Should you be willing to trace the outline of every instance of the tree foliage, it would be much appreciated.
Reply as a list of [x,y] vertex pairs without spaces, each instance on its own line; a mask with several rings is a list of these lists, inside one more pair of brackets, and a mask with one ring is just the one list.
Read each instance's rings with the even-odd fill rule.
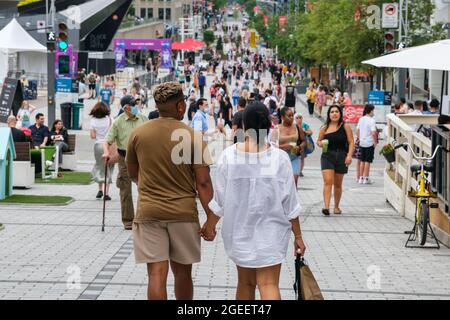
[[209,46],[210,45],[215,41],[215,37],[214,32],[210,30],[206,30],[204,33],[203,38],[204,42]]
[[[339,64],[346,67],[370,68],[361,64],[362,61],[382,55],[384,51],[384,29],[369,28],[368,23],[372,14],[366,10],[371,4],[381,7],[387,0],[309,0],[309,9],[307,13],[302,12],[290,15],[284,32],[279,31],[278,16],[271,16],[268,26],[264,26],[264,14],[260,13],[252,19],[252,25],[271,48],[278,48],[279,57],[292,60],[299,63],[326,64],[334,65]],[[443,38],[445,35],[439,26],[431,26],[431,17],[434,10],[434,0],[422,0],[420,1],[410,1],[408,18],[409,28],[408,46],[419,45]],[[254,2],[243,0],[244,5],[253,6]]]

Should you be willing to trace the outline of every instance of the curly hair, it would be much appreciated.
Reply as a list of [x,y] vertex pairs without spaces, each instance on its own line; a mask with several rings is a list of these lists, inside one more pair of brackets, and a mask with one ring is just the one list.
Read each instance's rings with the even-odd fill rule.
[[179,83],[173,82],[168,82],[160,85],[155,88],[154,95],[155,102],[159,105],[168,103],[169,102],[173,102],[177,100],[178,99],[182,99],[184,96],[181,85]]

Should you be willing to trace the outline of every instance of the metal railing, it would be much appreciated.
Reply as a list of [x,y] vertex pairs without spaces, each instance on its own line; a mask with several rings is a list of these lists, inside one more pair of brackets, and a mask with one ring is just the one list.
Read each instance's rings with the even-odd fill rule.
[[[436,171],[433,173],[432,182],[433,188],[437,193],[439,197],[445,205],[445,210],[448,215],[450,215],[449,207],[450,201],[450,153],[438,153],[436,159],[436,163],[435,167]],[[450,131],[446,131],[443,127],[433,126],[432,129],[432,142],[433,148],[440,146],[447,150],[450,150]]]

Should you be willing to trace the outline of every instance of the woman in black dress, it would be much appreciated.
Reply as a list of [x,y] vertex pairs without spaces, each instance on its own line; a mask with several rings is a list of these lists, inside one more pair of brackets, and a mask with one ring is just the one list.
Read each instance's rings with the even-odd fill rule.
[[339,207],[343,190],[342,187],[344,175],[348,173],[348,168],[352,162],[352,157],[355,145],[352,130],[350,126],[344,122],[343,110],[339,106],[335,105],[328,109],[326,124],[320,130],[317,145],[323,149],[321,160],[321,164],[324,182],[324,188],[323,192],[324,200],[324,208],[322,212],[325,216],[330,216],[330,210],[331,194],[334,186],[334,214],[342,214],[342,210]]

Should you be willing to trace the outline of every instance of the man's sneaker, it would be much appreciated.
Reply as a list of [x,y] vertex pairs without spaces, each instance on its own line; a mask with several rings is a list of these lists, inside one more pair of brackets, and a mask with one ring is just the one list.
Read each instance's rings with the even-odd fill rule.
[[372,179],[367,178],[364,180],[364,185],[371,185],[375,183],[371,180]]

